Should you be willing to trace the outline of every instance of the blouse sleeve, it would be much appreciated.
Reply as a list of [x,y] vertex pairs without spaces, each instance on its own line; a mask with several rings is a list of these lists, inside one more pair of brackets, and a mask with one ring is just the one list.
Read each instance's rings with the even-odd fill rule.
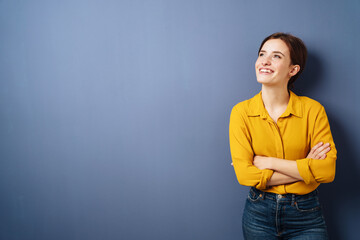
[[327,116],[325,110],[322,105],[316,117],[312,133],[311,140],[311,148],[315,145],[320,142],[326,143],[330,143],[331,150],[327,153],[327,157],[324,159],[312,159],[308,158],[297,160],[297,164],[300,175],[302,176],[306,184],[321,183],[328,183],[333,181],[335,177],[336,162],[337,156],[337,152],[330,129],[330,127]]
[[254,154],[251,145],[251,138],[250,134],[240,110],[240,111],[236,108],[239,106],[235,106],[232,110],[230,118],[229,131],[230,149],[234,168],[238,181],[242,185],[249,186],[253,186],[261,190],[266,189],[266,185],[273,173],[273,170],[267,169],[261,170],[253,165],[253,160]]

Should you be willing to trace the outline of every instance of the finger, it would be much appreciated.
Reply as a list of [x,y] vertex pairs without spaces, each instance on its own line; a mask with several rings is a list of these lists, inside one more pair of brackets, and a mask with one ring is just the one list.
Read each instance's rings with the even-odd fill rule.
[[325,154],[321,156],[323,157],[319,158],[322,160],[326,158],[328,156]]
[[317,149],[323,145],[323,142],[320,142],[317,144],[311,149],[309,154],[313,154]]
[[317,155],[320,157],[321,157],[330,151],[331,149],[332,148],[328,147],[326,148]]
[[316,155],[318,155],[323,151],[329,147],[330,147],[330,143],[327,143],[317,149],[315,152]]
[[320,142],[316,144],[313,148],[314,149],[315,149],[323,145],[323,142]]
[[233,162],[231,162],[232,167],[233,166]]
[[328,143],[325,144],[316,149],[314,153],[315,156],[320,154],[323,150],[330,146],[330,144]]
[[324,143],[326,144],[322,144],[321,146],[317,147],[317,148],[314,152],[318,153],[319,152],[323,150],[324,148],[328,146],[328,143]]

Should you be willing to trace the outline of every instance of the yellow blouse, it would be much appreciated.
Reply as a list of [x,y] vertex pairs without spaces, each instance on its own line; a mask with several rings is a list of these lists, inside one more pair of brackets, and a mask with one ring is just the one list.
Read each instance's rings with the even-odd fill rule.
[[[239,103],[233,107],[230,118],[229,133],[230,147],[233,164],[238,181],[241,185],[252,186],[264,191],[280,194],[292,193],[301,195],[306,194],[314,190],[322,183],[333,182],[335,175],[337,153],[324,107],[318,102],[307,97],[299,96],[290,91],[290,99],[286,110],[279,118],[276,123],[272,120],[264,106],[262,99],[261,92],[256,95],[252,98]],[[260,170],[253,165],[253,159],[255,155],[267,156],[296,161],[299,172],[301,176],[304,180],[289,184],[280,185],[267,187],[266,184],[273,174],[273,170],[268,169]],[[327,157],[321,160],[305,158],[311,149],[311,148],[319,142],[330,143],[331,150],[327,153]]]

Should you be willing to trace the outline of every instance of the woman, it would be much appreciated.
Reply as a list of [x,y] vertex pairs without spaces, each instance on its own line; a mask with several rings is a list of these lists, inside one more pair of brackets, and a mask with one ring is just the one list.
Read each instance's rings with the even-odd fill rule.
[[289,89],[304,69],[307,55],[306,47],[300,39],[292,35],[283,33],[275,33],[264,39],[259,49],[258,56],[255,66],[257,81],[263,85],[260,92],[252,98],[239,103],[232,109],[229,128],[230,138],[230,146],[233,164],[237,178],[240,184],[251,187],[245,206],[243,217],[243,231],[245,239],[314,239],[319,240],[328,239],[326,227],[319,203],[317,187],[322,183],[327,183],[333,181],[335,174],[336,151],[330,129],[328,119],[323,106],[316,101],[306,97],[298,96]]

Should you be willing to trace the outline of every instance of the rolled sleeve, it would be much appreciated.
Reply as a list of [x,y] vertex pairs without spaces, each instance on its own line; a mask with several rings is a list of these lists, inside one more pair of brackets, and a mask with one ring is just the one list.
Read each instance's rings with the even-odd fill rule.
[[303,179],[306,185],[307,184],[311,184],[316,183],[316,181],[312,173],[310,168],[310,164],[309,164],[311,159],[305,158],[306,159],[301,159],[296,161],[298,169],[300,175]]
[[244,118],[239,110],[235,106],[232,110],[230,118],[229,131],[230,149],[234,168],[238,181],[242,185],[249,186],[253,186],[259,189],[266,189],[267,183],[273,174],[273,170],[266,169],[262,170],[259,169],[253,165],[253,161],[254,155],[253,150],[251,144],[251,138],[245,122]]
[[308,158],[297,160],[297,164],[299,172],[301,176],[306,184],[319,183],[328,183],[333,181],[335,177],[335,170],[336,166],[337,152],[330,129],[330,127],[327,116],[325,110],[323,106],[321,106],[320,110],[319,110],[314,124],[312,137],[311,138],[311,143],[312,147],[320,142],[326,143],[330,143],[331,150],[327,154],[326,159],[312,159]]
[[259,183],[256,187],[257,189],[262,190],[266,189],[267,187],[267,183],[270,179],[272,176],[274,171],[270,169],[265,169],[261,171],[263,172],[262,173],[261,178]]

